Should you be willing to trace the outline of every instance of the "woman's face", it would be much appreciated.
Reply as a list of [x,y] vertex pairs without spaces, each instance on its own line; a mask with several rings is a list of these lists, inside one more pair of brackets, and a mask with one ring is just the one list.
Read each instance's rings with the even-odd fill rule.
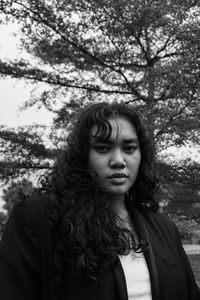
[[[141,159],[141,154],[140,147],[135,127],[131,123],[126,117],[118,117],[114,119],[108,119],[112,129],[112,133],[109,139],[104,140],[97,137],[91,139],[89,151],[89,167],[91,171],[96,173],[101,185],[106,191],[114,196],[124,197],[125,193],[129,190],[134,183],[136,179]],[[93,126],[91,130],[91,136],[95,135],[97,128],[96,126]]]

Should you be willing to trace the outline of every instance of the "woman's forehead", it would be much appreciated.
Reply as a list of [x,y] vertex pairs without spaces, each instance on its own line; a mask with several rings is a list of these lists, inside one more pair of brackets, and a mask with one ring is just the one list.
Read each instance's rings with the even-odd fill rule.
[[[110,125],[111,133],[111,135],[109,139],[113,139],[124,138],[126,139],[137,138],[137,134],[135,126],[134,126],[128,118],[121,116],[119,117],[113,118],[109,118],[108,121]],[[91,130],[91,135],[94,136],[98,137],[98,126],[96,125],[94,125]],[[107,125],[107,130],[109,130],[108,127]]]

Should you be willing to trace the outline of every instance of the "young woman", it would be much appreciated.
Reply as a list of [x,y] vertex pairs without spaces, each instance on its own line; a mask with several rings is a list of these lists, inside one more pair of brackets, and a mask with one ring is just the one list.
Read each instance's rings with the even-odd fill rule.
[[127,105],[112,103],[100,103],[88,107],[81,112],[70,133],[67,146],[62,156],[58,160],[51,175],[43,184],[43,188],[36,195],[16,205],[11,214],[1,241],[0,252],[0,300],[51,300],[57,300],[61,299],[70,300],[138,300],[200,300],[200,292],[196,284],[192,270],[184,250],[176,227],[157,211],[158,206],[155,200],[155,194],[158,188],[158,181],[155,175],[153,150],[140,119],[133,109]]

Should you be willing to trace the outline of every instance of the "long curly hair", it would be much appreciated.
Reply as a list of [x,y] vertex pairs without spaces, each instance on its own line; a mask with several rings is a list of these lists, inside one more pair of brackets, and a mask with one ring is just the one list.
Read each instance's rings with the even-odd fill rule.
[[109,201],[105,191],[100,186],[97,178],[91,175],[88,164],[88,158],[91,135],[91,128],[96,124],[98,137],[105,138],[110,137],[112,129],[108,120],[122,116],[126,117],[132,124],[135,127],[139,141],[141,154],[141,161],[136,181],[129,191],[126,201],[130,201],[136,206],[151,206],[155,211],[157,208],[157,204],[155,200],[155,195],[158,185],[158,181],[155,175],[154,158],[154,153],[152,145],[146,134],[146,131],[138,115],[131,106],[117,103],[107,103],[103,102],[88,106],[81,111],[73,123],[71,132],[69,134],[66,147],[57,161],[48,182],[43,183],[44,187],[50,190],[56,197],[59,214],[56,237],[57,235],[56,248],[57,265],[62,266],[67,265],[69,275],[69,267],[72,272],[95,277],[105,270],[106,266],[115,261],[117,255],[122,255],[128,253],[132,248],[135,252],[144,250],[144,244],[142,240],[137,244],[134,236],[131,231],[120,226],[119,218],[109,205]]

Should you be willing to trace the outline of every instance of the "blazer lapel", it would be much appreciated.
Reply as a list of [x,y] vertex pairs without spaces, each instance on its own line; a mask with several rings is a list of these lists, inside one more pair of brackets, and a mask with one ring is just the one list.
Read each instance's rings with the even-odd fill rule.
[[134,206],[127,203],[127,207],[134,224],[136,228],[136,231],[139,237],[143,240],[147,242],[147,248],[144,253],[144,254],[147,264],[149,271],[151,283],[152,293],[152,299],[155,300],[159,300],[160,298],[159,284],[157,270],[155,260],[155,258],[152,247],[148,230],[147,226],[146,228],[144,217],[142,215]]
[[119,295],[119,299],[122,300],[128,300],[128,297],[126,283],[124,272],[120,261],[119,257],[117,257],[116,262],[113,264],[112,269],[117,285]]

